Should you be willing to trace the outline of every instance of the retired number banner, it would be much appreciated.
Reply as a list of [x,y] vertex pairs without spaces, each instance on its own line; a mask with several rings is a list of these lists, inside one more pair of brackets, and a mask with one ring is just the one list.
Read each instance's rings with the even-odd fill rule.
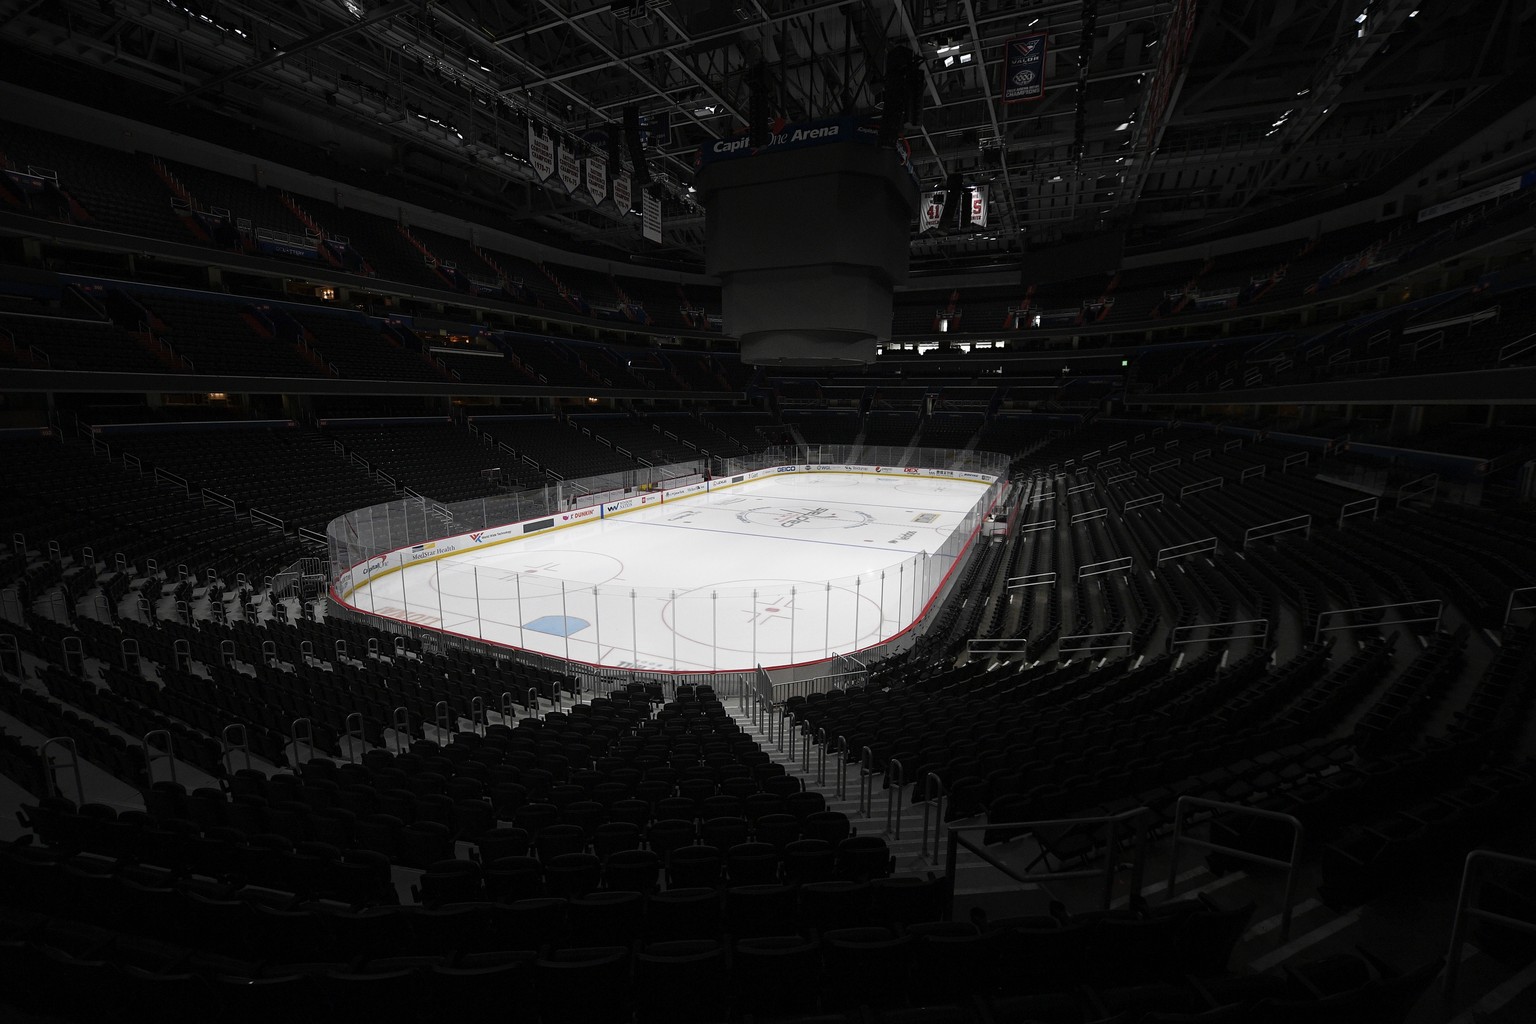
[[627,213],[632,209],[631,180],[629,173],[621,171],[612,176],[612,190],[614,203],[621,213]]
[[552,140],[549,135],[536,130],[530,126],[529,131],[530,163],[541,181],[548,179],[555,169],[555,157]]
[[603,157],[593,156],[586,159],[586,183],[587,191],[594,204],[600,204],[606,199],[608,187],[607,161]]
[[581,168],[579,160],[572,149],[567,145],[560,148],[558,160],[559,170],[559,176],[565,188],[568,193],[575,193],[581,183]]
[[1037,100],[1043,96],[1044,64],[1047,37],[1045,33],[1035,33],[1007,41],[1004,46],[1002,101],[1008,103]]
[[645,238],[659,244],[662,240],[662,218],[661,201],[647,190],[643,194],[642,233]]
[[946,193],[939,191],[927,194],[923,199],[920,209],[920,232],[924,232],[940,225],[943,217]]

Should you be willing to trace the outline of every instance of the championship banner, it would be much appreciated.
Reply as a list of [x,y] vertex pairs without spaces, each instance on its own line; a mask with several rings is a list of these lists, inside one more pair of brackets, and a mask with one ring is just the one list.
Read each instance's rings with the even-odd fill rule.
[[530,127],[529,134],[530,163],[540,180],[548,179],[555,169],[555,157],[553,143],[549,136]]
[[586,159],[586,175],[587,191],[595,204],[600,204],[606,199],[607,191],[607,165],[605,157],[593,156]]
[[971,189],[969,194],[970,208],[970,222],[973,227],[985,228],[987,226],[988,200],[986,186],[976,186]]
[[943,217],[946,196],[943,191],[929,193],[924,197],[920,209],[920,233],[941,225]]
[[1044,64],[1047,37],[1046,33],[1035,33],[1007,41],[1004,45],[1003,78],[1001,93],[1002,102],[1009,103],[1037,100],[1043,96]]
[[620,213],[628,213],[632,208],[631,181],[629,173],[621,171],[614,175],[612,182],[613,200]]
[[558,158],[559,176],[568,193],[575,193],[581,184],[581,166],[573,150],[568,146],[561,146]]
[[653,242],[660,243],[662,239],[661,201],[648,191],[642,193],[643,199],[642,232],[644,237]]

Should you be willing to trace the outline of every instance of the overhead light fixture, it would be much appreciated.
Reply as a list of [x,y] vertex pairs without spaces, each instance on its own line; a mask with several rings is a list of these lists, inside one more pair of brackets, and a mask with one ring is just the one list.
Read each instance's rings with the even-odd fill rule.
[[1123,131],[1128,130],[1130,126],[1130,121],[1120,123],[1116,128],[1115,131]]

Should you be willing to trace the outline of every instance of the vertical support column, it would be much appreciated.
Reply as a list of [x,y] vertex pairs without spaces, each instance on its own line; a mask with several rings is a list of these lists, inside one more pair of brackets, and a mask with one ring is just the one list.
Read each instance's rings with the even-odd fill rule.
[[566,583],[562,579],[560,583],[561,593],[562,625],[562,632],[564,644],[565,659],[568,672],[570,665],[570,620],[568,613]]
[[880,576],[879,625],[876,636],[876,643],[883,642],[885,635],[885,620],[884,607],[886,584],[886,572],[881,569]]
[[515,603],[518,632],[518,647],[526,647],[524,629],[525,617],[523,613],[521,587],[521,573],[514,573],[515,593]]
[[796,599],[797,592],[796,587],[791,586],[790,594],[791,596],[790,606],[791,616],[789,655],[788,663],[792,666],[795,662],[795,643]]
[[824,659],[830,658],[830,624],[831,582],[829,581],[825,584],[824,605]]
[[440,559],[433,559],[434,573],[434,589],[436,590],[437,596],[439,615],[438,617],[439,629],[446,629],[445,617],[443,611],[441,580],[440,568],[441,564]]
[[484,639],[483,614],[482,615],[480,596],[478,585],[478,565],[472,565],[473,586],[477,627],[476,632],[477,637]]
[[859,649],[861,640],[860,617],[862,597],[861,593],[862,577],[858,575],[855,579],[854,622],[854,631],[853,638],[850,644],[850,653]]

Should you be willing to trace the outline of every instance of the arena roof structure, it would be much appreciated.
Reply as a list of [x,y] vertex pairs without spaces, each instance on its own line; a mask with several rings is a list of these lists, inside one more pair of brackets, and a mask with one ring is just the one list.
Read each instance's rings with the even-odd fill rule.
[[[0,39],[13,56],[11,75],[101,105],[130,104],[133,115],[173,124],[191,109],[316,147],[338,160],[404,177],[424,190],[478,205],[502,227],[625,258],[698,268],[705,221],[690,189],[699,146],[746,133],[754,116],[792,123],[851,116],[879,118],[900,91],[912,164],[925,191],[985,188],[987,223],[912,230],[913,271],[1015,266],[1022,254],[1088,236],[1117,249],[1172,245],[1296,217],[1394,186],[1532,99],[1522,68],[1535,20],[1528,5],[1495,0],[1449,4],[1418,0],[950,0],[539,0],[518,4],[461,0],[40,0],[7,4]],[[632,160],[617,140],[630,107],[664,217],[660,243],[643,238],[639,214],[579,198],[529,164],[530,130],[574,152]],[[912,55],[910,89],[891,81],[892,53]],[[1491,142],[1503,157],[1519,138]]]

